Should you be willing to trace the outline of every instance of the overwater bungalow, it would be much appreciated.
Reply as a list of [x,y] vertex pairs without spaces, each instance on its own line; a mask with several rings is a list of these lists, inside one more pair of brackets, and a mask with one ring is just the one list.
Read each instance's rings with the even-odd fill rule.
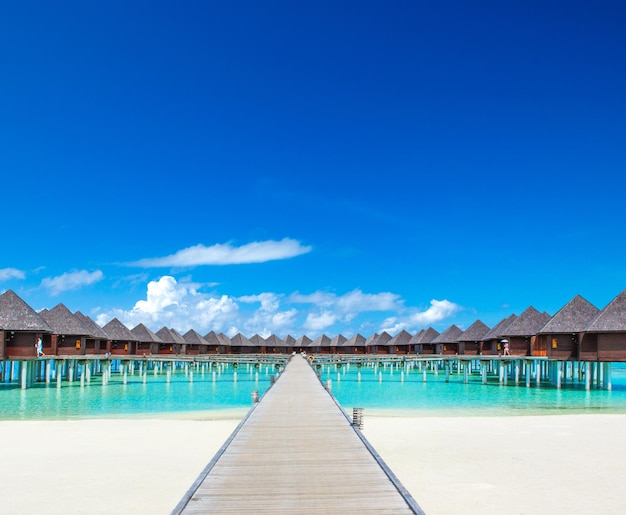
[[108,336],[111,343],[110,346],[110,353],[114,355],[136,355],[137,341],[136,336],[122,323],[116,318],[114,318],[102,328]]
[[290,354],[292,351],[292,347],[288,345],[285,341],[274,334],[272,334],[265,339],[265,345],[268,353],[275,354]]
[[330,338],[325,335],[321,335],[314,340],[311,344],[310,348],[312,353],[329,354],[330,352]]
[[[86,341],[90,331],[84,325],[80,319],[63,304],[60,303],[50,310],[42,310],[39,315],[51,326],[53,333],[49,335],[50,341],[50,354],[65,356],[67,355],[74,356],[86,355]],[[48,334],[44,340],[47,343]],[[45,344],[44,347],[49,348]]]
[[600,311],[599,309],[590,303],[580,295],[577,295],[558,311],[539,331],[534,346],[531,350],[532,355],[539,356],[545,356],[561,360],[578,360],[579,354],[579,340],[580,336]]
[[251,353],[251,349],[255,349],[256,348],[252,342],[247,338],[240,333],[238,333],[231,338],[230,337],[231,349],[231,354],[244,354]]
[[108,336],[100,326],[88,316],[85,315],[77,310],[74,314],[81,322],[85,328],[89,331],[89,335],[87,336],[85,345],[86,347],[86,354],[91,354],[96,355],[108,353],[110,350],[110,342]]
[[347,340],[347,338],[341,334],[338,334],[333,337],[330,341],[330,354],[334,354],[338,353],[338,349],[340,349],[345,341]]
[[285,348],[287,348],[288,353],[291,353],[295,351],[298,351],[296,343],[296,339],[292,336],[291,335],[287,335],[286,337],[282,339]]
[[220,353],[227,354],[231,354],[231,339],[225,334],[221,332],[217,334],[217,337],[220,342],[220,347],[219,345]]
[[142,323],[141,323],[130,330],[136,337],[138,342],[136,352],[137,355],[146,355],[159,354],[160,346],[165,344],[159,336]]
[[198,332],[193,329],[189,329],[183,336],[186,344],[186,348],[185,355],[201,355],[206,354],[209,344]]
[[506,330],[506,327],[512,323],[517,317],[514,313],[509,316],[501,320],[483,337],[481,348],[483,355],[496,355],[501,354],[503,350],[502,343],[503,335]]
[[432,341],[441,334],[438,331],[431,327],[426,328],[428,329],[422,331],[420,335],[414,340],[414,344],[415,348],[417,354],[423,354],[428,355],[435,354],[436,350],[436,344]]
[[256,334],[248,339],[250,343],[250,347],[246,351],[246,353],[256,354],[263,353],[263,354],[268,353],[274,353],[277,351],[271,349],[266,346],[266,341],[263,337],[258,334]]
[[338,352],[348,354],[364,354],[366,347],[366,338],[360,334],[357,333],[345,341],[339,349],[338,347]]
[[379,335],[378,333],[373,333],[373,334],[366,338],[365,347],[365,353],[367,354],[371,354],[373,353],[372,346],[377,339],[378,339]]
[[459,343],[459,355],[482,355],[482,345],[485,335],[489,332],[490,328],[480,320],[477,320],[456,339]]
[[384,331],[376,337],[369,345],[371,353],[376,354],[389,354],[389,348],[386,344],[393,338],[390,334]]
[[579,359],[584,360],[595,360],[607,362],[626,362],[626,290],[624,290],[592,319],[581,336]]
[[0,296],[0,356],[4,359],[27,358],[33,358],[37,356],[36,344],[38,339],[50,334],[54,331],[47,322],[12,290],[8,290]]
[[522,356],[534,355],[531,352],[534,348],[537,333],[551,318],[549,314],[545,313],[540,313],[531,305],[503,330],[501,335],[503,340],[508,340],[510,353],[511,355]]
[[407,354],[411,353],[411,347],[410,343],[412,336],[405,330],[403,330],[397,334],[390,339],[387,343],[388,353],[393,354]]
[[298,350],[298,352],[312,352],[311,347],[313,340],[307,336],[303,335],[296,339],[294,346],[294,348]]
[[174,328],[170,327],[169,330],[171,334],[176,341],[177,342],[174,346],[174,350],[175,354],[186,355],[186,350],[187,344],[182,334]]
[[175,354],[174,348],[175,340],[172,334],[169,329],[165,325],[155,333],[159,337],[162,342],[159,346],[159,350],[158,353],[166,355],[171,354]]
[[424,332],[424,329],[419,330],[416,334],[412,336],[409,342],[410,347],[413,354],[419,354],[417,345],[420,337]]
[[431,343],[436,345],[435,352],[436,354],[445,355],[454,355],[459,353],[459,345],[458,338],[463,332],[459,327],[453,324],[446,329],[446,330],[436,337],[434,339]]
[[226,349],[223,342],[214,331],[210,331],[203,337],[208,343],[207,354],[225,354],[229,352],[230,348],[230,340],[228,340],[228,348]]

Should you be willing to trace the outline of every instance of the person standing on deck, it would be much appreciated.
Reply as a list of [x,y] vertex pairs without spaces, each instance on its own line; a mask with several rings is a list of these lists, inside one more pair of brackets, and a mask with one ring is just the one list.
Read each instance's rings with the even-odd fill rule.
[[45,355],[43,351],[42,340],[40,336],[37,340],[35,347],[36,347],[37,357],[40,357]]

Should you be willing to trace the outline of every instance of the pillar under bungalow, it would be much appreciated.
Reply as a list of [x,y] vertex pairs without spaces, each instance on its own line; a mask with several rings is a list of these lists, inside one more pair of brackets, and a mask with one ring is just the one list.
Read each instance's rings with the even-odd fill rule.
[[62,375],[63,377],[62,370],[63,362],[60,360],[55,360],[55,366],[56,386],[57,388],[61,388],[62,382]]
[[603,388],[606,390],[612,390],[612,375],[611,364],[610,362],[607,362],[603,363]]

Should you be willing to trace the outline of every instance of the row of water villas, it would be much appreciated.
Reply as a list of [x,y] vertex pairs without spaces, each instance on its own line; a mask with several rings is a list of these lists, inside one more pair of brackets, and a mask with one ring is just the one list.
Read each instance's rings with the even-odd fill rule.
[[[455,362],[459,371],[469,360],[482,361],[481,369],[483,374],[488,360],[493,371],[493,357],[500,361],[500,380],[506,382],[508,375],[514,376],[517,383],[520,370],[528,376],[527,365],[532,362],[534,379],[548,374],[558,386],[569,370],[572,377],[584,378],[587,388],[593,382],[610,389],[610,362],[626,362],[626,289],[601,310],[578,295],[552,316],[531,306],[519,315],[511,314],[491,328],[478,319],[465,330],[453,324],[440,333],[430,326],[413,335],[403,330],[394,336],[384,332],[367,337],[357,334],[351,337],[322,335],[314,340],[306,336],[279,338],[275,334],[265,339],[258,335],[248,338],[239,333],[231,338],[222,333],[211,331],[204,336],[192,329],[183,334],[165,326],[154,332],[141,323],[131,330],[115,318],[101,327],[90,318],[78,311],[73,313],[61,303],[49,310],[35,311],[13,291],[9,290],[0,296],[0,357],[3,361],[2,380],[14,375],[12,362],[26,363],[38,359],[68,359],[80,357],[98,359],[98,367],[102,367],[102,359],[112,360],[154,357],[188,357],[247,355],[288,355],[294,352],[306,352],[315,356],[318,361],[351,360],[350,355],[365,355],[369,357],[411,360],[413,356],[441,362]],[[36,372],[22,372],[22,385],[28,385]],[[39,339],[44,356],[38,356],[37,343]],[[504,355],[505,344],[510,355]]]

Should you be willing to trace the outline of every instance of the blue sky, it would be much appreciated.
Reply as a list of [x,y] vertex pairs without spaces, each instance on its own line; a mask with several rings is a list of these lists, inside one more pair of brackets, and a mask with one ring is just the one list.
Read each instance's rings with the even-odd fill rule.
[[131,327],[141,322],[156,330],[165,325],[183,330],[306,335],[415,331],[430,325],[441,331],[453,323],[465,328],[478,318],[490,326],[531,305],[552,315],[578,293],[601,309],[626,287],[626,209],[623,198],[626,187],[626,8],[618,2],[148,2],[13,2],[0,6],[0,93],[0,168],[2,172],[2,250],[0,254],[0,291],[12,289],[36,310],[61,303],[106,324],[114,315]]

